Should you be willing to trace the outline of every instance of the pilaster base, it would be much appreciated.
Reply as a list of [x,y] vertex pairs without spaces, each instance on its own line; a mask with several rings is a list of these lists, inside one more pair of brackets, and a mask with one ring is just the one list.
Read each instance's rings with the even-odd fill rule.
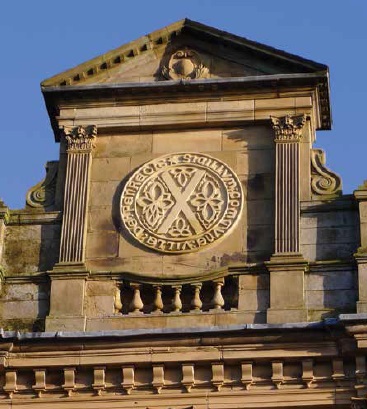
[[281,309],[269,308],[267,311],[267,323],[275,324],[286,323],[307,322],[307,309]]
[[358,302],[356,303],[356,307],[357,313],[367,313],[367,256],[366,249],[359,248],[357,253],[354,256],[358,266]]
[[268,269],[270,274],[270,307],[267,312],[267,323],[276,323],[303,322],[307,321],[307,311],[305,306],[304,273],[308,264],[300,253],[281,253],[273,255],[270,261],[266,263]]
[[86,316],[68,316],[56,317],[50,316],[46,317],[45,328],[45,332],[58,331],[72,332],[77,331],[85,331],[86,327]]
[[84,301],[86,286],[86,280],[89,274],[84,263],[57,263],[53,270],[48,272],[51,279],[50,310],[50,314],[46,319],[46,331],[85,331],[86,325],[86,318],[84,315]]
[[67,279],[70,277],[76,278],[79,274],[81,278],[82,277],[86,277],[89,273],[84,263],[76,263],[62,262],[54,265],[53,269],[47,272],[52,279]]
[[356,303],[357,309],[356,307],[357,313],[358,314],[363,313],[367,313],[367,301],[365,300],[363,301],[359,301]]

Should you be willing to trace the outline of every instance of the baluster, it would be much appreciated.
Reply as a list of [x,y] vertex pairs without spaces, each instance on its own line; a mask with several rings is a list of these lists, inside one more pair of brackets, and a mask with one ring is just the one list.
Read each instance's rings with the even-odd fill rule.
[[76,368],[72,367],[71,368],[67,367],[65,367],[63,371],[64,373],[64,383],[62,387],[65,391],[70,398],[75,388],[75,376]]
[[121,312],[123,305],[122,306],[121,296],[121,292],[120,288],[118,284],[116,284],[114,296],[114,312],[115,314],[119,314]]
[[133,298],[130,304],[130,309],[132,313],[140,313],[144,306],[143,302],[141,298],[140,291],[140,284],[131,284],[131,287],[134,289],[134,293]]
[[310,388],[314,380],[313,361],[312,359],[306,359],[302,361],[302,379],[306,384],[307,388]]
[[181,292],[182,286],[174,286],[173,288],[175,292],[174,297],[172,302],[172,306],[173,312],[180,312],[182,309]]
[[32,386],[33,390],[38,394],[36,395],[40,398],[42,395],[42,391],[43,393],[46,389],[46,369],[34,369],[35,384]]
[[14,370],[6,370],[5,375],[5,384],[3,387],[3,389],[7,394],[10,399],[12,399],[13,395],[13,393],[17,391],[17,372]]
[[225,302],[221,292],[221,289],[224,284],[224,279],[221,279],[217,281],[214,281],[215,288],[213,297],[211,301],[214,309],[222,309],[223,305],[224,307]]
[[251,385],[253,384],[253,363],[251,362],[242,362],[241,365],[241,369],[242,373],[241,380],[242,384],[244,385],[246,390],[249,390]]
[[155,313],[161,313],[163,309],[164,306],[162,298],[162,290],[161,286],[157,285],[158,286],[154,286],[155,290],[155,299],[153,304],[153,308]]
[[92,387],[95,391],[98,396],[102,396],[102,391],[104,390],[106,386],[105,379],[105,373],[106,367],[95,367],[94,370],[94,381],[92,385]]
[[199,284],[194,284],[194,296],[191,305],[193,307],[194,311],[200,311],[202,307],[202,302],[200,298],[200,292],[202,285],[201,283],[197,283]]

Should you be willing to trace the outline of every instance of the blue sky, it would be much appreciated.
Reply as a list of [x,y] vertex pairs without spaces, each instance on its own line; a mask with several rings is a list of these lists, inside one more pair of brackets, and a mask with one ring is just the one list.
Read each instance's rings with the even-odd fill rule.
[[0,20],[0,46],[2,54],[0,69],[0,122],[0,197],[12,208],[23,208],[27,189],[44,178],[44,163],[58,158],[58,146],[54,140],[39,85],[42,80],[159,28],[186,17],[247,38],[326,64],[330,67],[333,131],[318,132],[316,146],[325,149],[327,157],[327,165],[342,176],[344,193],[350,193],[367,178],[367,131],[364,120],[367,115],[367,83],[366,78],[367,56],[367,0],[308,0],[307,2],[292,0],[191,0],[182,1],[150,0],[129,1],[107,0],[103,2],[80,0],[47,1],[43,0],[14,0],[2,2]]

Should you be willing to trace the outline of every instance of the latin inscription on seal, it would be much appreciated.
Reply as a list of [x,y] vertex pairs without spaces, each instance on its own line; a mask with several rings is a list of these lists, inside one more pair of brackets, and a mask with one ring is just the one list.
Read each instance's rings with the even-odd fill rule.
[[207,155],[195,153],[178,153],[163,156],[146,163],[136,170],[125,184],[121,197],[121,216],[124,227],[132,236],[142,244],[157,251],[168,253],[184,253],[196,251],[220,239],[232,229],[238,220],[242,209],[243,195],[240,182],[235,174],[225,163]]

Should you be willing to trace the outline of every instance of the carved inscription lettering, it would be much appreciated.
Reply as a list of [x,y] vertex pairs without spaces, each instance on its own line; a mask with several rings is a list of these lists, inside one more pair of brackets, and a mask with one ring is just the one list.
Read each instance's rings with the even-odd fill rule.
[[180,153],[168,155],[158,158],[143,165],[132,175],[125,185],[121,197],[121,216],[124,227],[132,236],[142,244],[158,251],[169,253],[183,253],[195,251],[216,241],[224,236],[237,222],[241,212],[243,200],[241,185],[236,175],[226,164],[208,155],[192,153]]

